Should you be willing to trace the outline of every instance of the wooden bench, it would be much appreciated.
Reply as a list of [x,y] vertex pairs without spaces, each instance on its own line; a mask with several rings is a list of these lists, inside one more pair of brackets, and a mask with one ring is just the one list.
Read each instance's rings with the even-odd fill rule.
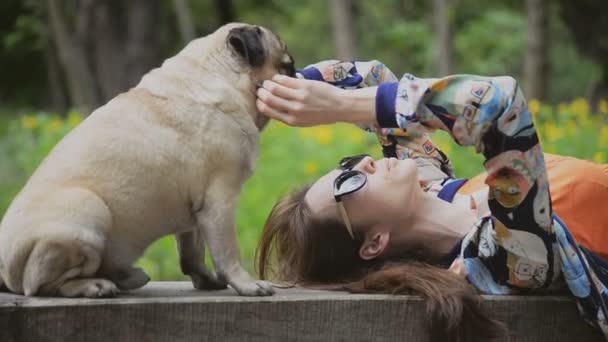
[[[31,298],[4,293],[0,294],[0,341],[110,341],[114,342],[133,341],[426,341],[423,301],[416,296],[362,295],[302,289],[278,289],[276,295],[271,297],[239,297],[233,290],[213,291],[197,291],[187,282],[152,282],[142,289],[107,299]],[[508,323],[514,335],[502,341],[533,341],[544,342],[575,341],[579,342],[604,341],[603,337],[580,318],[572,298],[559,296],[485,296],[484,306],[496,317]]]

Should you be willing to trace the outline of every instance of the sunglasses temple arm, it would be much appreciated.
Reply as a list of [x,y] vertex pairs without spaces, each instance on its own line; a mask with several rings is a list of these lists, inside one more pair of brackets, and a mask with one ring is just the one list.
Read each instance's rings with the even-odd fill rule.
[[343,203],[341,201],[336,203],[339,209],[341,215],[343,219],[350,237],[354,240],[354,236],[351,224],[348,216],[344,207]]

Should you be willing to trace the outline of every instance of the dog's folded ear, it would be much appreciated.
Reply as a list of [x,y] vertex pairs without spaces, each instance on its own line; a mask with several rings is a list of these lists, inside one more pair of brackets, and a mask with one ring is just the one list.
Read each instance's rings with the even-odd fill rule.
[[253,67],[259,67],[263,65],[266,58],[266,54],[261,37],[263,32],[258,26],[245,26],[231,29],[228,35],[228,42],[233,49]]

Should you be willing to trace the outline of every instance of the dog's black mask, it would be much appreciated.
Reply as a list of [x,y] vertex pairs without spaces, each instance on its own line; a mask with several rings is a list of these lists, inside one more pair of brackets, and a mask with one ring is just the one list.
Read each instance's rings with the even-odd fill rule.
[[285,73],[285,75],[292,77],[296,77],[296,73],[295,64],[293,59],[290,54],[289,56],[290,62],[289,62],[283,66]]
[[263,33],[259,27],[255,26],[248,26],[246,27],[240,27],[229,30],[228,41],[237,53],[247,61],[250,66],[255,67],[259,67],[263,65],[266,59],[266,54],[261,37]]

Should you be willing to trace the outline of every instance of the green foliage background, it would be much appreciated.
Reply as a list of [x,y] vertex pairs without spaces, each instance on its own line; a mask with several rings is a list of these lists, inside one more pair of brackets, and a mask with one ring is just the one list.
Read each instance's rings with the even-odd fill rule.
[[[19,108],[0,107],[0,217],[29,176],[58,141],[82,120],[81,113],[42,114],[30,106],[48,92],[41,76],[44,72],[40,62],[48,37],[33,13],[20,17],[14,27],[6,27],[8,13],[13,13],[8,2],[0,6],[0,63],[4,82],[0,86],[0,92],[10,95],[10,104]],[[261,153],[256,172],[246,185],[238,206],[238,228],[242,257],[247,268],[252,269],[252,258],[259,235],[266,217],[275,201],[289,190],[315,179],[334,166],[342,156],[366,152],[380,158],[381,152],[374,135],[366,133],[353,126],[343,125],[296,129],[274,122],[261,135]],[[551,10],[550,60],[549,104],[529,101],[545,151],[575,156],[600,162],[608,163],[608,102],[588,104],[583,98],[588,97],[600,73],[600,68],[579,54],[553,3]],[[409,72],[422,77],[435,77],[436,51],[431,23],[431,1],[376,0],[359,2],[357,26],[357,60],[379,59],[398,75]],[[454,34],[454,60],[456,72],[489,75],[511,75],[521,80],[527,28],[522,1],[508,0],[481,3],[470,0],[459,0],[458,11],[451,14]],[[238,20],[270,27],[286,41],[298,67],[333,58],[333,44],[327,0],[259,0],[234,0]],[[156,242],[139,262],[154,279],[181,279],[174,242],[170,236]],[[438,131],[433,138],[451,158],[460,177],[471,177],[482,170],[482,158],[469,149],[457,147],[446,134]],[[218,21],[210,1],[191,1],[192,15],[198,32],[208,32]],[[26,71],[16,67],[20,62],[29,66]],[[179,50],[180,40],[176,38],[174,51]]]
[[[279,197],[292,189],[314,180],[335,166],[338,160],[343,156],[368,152],[377,158],[381,158],[381,151],[375,136],[350,125],[323,126],[299,129],[291,128],[273,121],[261,136],[261,153],[255,174],[246,184],[238,205],[237,222],[242,258],[247,268],[252,270],[255,247],[265,220],[272,206]],[[38,113],[9,120],[3,119],[0,134],[0,210],[0,217],[14,196],[42,160],[59,140],[83,119],[78,113],[71,113],[66,117],[50,114]],[[555,106],[541,104],[534,100],[530,101],[530,108],[535,114],[535,120],[545,152],[565,154],[606,163],[608,159],[608,102],[604,101],[599,105],[600,112],[592,115],[587,102],[583,98],[567,103],[561,103]],[[182,279],[173,238],[164,237],[149,248],[139,263],[153,279],[163,280]],[[483,170],[481,156],[474,154],[473,150],[461,147],[453,143],[447,134],[438,131],[433,137],[434,141],[452,158],[458,177],[471,177]]]

